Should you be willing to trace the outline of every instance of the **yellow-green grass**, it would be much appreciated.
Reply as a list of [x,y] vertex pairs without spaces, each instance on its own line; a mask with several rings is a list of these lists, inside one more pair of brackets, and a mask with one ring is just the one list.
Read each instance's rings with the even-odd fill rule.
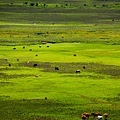
[[[119,120],[120,112],[120,60],[120,51],[119,8],[120,4],[117,2],[90,0],[83,1],[83,0],[65,2],[58,0],[54,2],[46,0],[39,2],[39,6],[23,5],[24,0],[13,1],[13,5],[8,0],[0,2],[0,75],[0,120],[73,120],[80,120],[82,112],[100,112],[101,114],[108,113],[110,120]],[[28,0],[28,3],[36,1]],[[59,70],[55,70],[55,66],[59,68]],[[80,73],[76,73],[76,70],[80,70]],[[89,120],[94,120],[91,116]],[[38,64],[35,68],[34,64]]]
[[115,24],[110,25],[112,26],[99,24],[96,26],[93,24],[85,25],[87,24],[74,24],[76,23],[68,24],[53,24],[55,25],[49,24],[35,24],[37,25],[29,24],[15,24],[7,23],[9,25],[5,25],[6,23],[2,23],[1,27],[0,38],[0,44],[3,45],[23,45],[38,44],[42,44],[43,41],[54,43],[69,42],[73,43],[71,42],[91,43],[95,42],[99,43],[110,44],[119,44],[119,38],[120,40],[119,31],[119,25]]
[[[40,45],[35,45],[25,46],[25,49],[23,49],[23,46],[15,46],[16,50],[12,49],[15,47],[13,46],[1,46],[0,49],[1,53],[0,57],[3,59],[8,59],[11,63],[12,61],[17,62],[17,59],[20,59],[20,62],[34,61],[47,62],[92,62],[105,64],[112,65],[120,65],[120,60],[119,62],[120,56],[120,52],[119,45],[108,45],[100,44],[82,43],[62,43],[58,44],[50,44]],[[73,55],[76,54],[76,55],[74,58]],[[29,50],[32,49],[32,51]],[[47,47],[48,46],[50,47]],[[36,56],[37,55],[39,56]]]
[[[120,54],[119,45],[92,44],[80,43],[61,43],[57,44],[45,44],[40,46],[36,45],[25,46],[25,50],[22,46],[15,46],[17,50],[13,50],[13,46],[0,46],[0,60],[1,62],[0,67],[1,71],[0,76],[1,76],[0,85],[0,90],[1,114],[2,114],[0,118],[4,120],[7,119],[12,119],[16,120],[18,119],[22,120],[27,119],[67,119],[72,120],[70,119],[78,120],[83,112],[101,112],[102,114],[106,112],[109,113],[109,119],[114,120],[114,119],[119,120],[119,113],[120,109],[119,96],[120,84],[119,80],[120,78],[119,74],[120,68],[119,56]],[[80,69],[81,73],[76,74],[74,70]],[[61,69],[57,71],[53,67],[57,66]],[[32,67],[36,63],[39,65],[36,67]],[[12,66],[10,67],[8,66],[9,62]],[[86,66],[85,70],[81,66]],[[44,98],[47,97],[47,100]],[[32,51],[28,50],[32,49]],[[76,54],[76,56],[73,55]],[[19,61],[16,60],[19,59]],[[35,76],[38,75],[38,77]]]

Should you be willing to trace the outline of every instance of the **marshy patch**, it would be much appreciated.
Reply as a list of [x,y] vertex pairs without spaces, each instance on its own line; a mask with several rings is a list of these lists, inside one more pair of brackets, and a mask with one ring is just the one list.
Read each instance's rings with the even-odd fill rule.
[[[44,98],[36,99],[30,99],[12,100],[11,101],[10,96],[0,96],[0,101],[1,109],[0,113],[1,113],[0,119],[4,119],[4,118],[8,120],[11,118],[11,119],[30,120],[57,120],[57,117],[49,115],[51,114],[55,114],[56,115],[60,113],[63,113],[63,111],[66,111],[66,114],[71,114],[71,111],[74,111],[72,110],[71,109],[72,105],[74,108],[74,104],[73,104],[69,102],[70,103],[63,102],[59,100],[49,99],[45,100]],[[8,114],[9,111],[9,116]]]
[[2,67],[1,69],[0,67],[0,71],[9,71],[16,70],[14,71],[20,70],[20,68],[14,67]]
[[8,63],[8,59],[0,59],[0,66],[4,66],[8,65],[9,61]]
[[33,74],[10,74],[4,73],[0,73],[0,78],[8,79],[15,78],[19,78],[26,77],[33,76]]
[[0,97],[0,104],[1,102],[1,101],[5,99],[9,99],[11,97],[9,95],[5,96],[7,95],[3,95],[1,96]]
[[106,98],[107,101],[112,102],[119,102],[120,101],[120,97],[118,95],[117,97],[111,98]]
[[34,117],[27,120],[58,120],[58,119],[51,117],[46,116],[40,117],[36,116],[38,117]]
[[71,75],[63,75],[60,77],[79,77],[83,78],[81,77],[88,78],[97,79],[101,80],[99,79],[104,79],[106,77],[102,75],[93,75],[87,74],[89,75],[84,75],[78,74],[80,75],[73,74],[69,74]]
[[0,87],[5,86],[13,86],[15,84],[11,82],[0,82]]
[[[94,75],[89,75],[91,74],[86,75],[86,77],[90,77],[94,79],[100,78],[104,78],[103,74],[104,75],[108,76],[107,77],[119,79],[120,77],[120,66],[111,65],[107,65],[98,63],[73,63],[75,62],[69,63],[60,63],[54,62],[56,63],[46,62],[38,62],[32,61],[29,63],[20,63],[21,66],[30,67],[35,67],[32,65],[36,64],[38,65],[34,68],[41,68],[43,72],[56,72],[60,74],[75,74],[76,72],[76,70],[80,70],[80,74],[84,72],[93,73],[98,74],[98,76]],[[56,65],[59,69],[60,70],[55,70]],[[84,77],[82,76],[80,75],[80,77]],[[85,75],[84,76],[85,78]]]

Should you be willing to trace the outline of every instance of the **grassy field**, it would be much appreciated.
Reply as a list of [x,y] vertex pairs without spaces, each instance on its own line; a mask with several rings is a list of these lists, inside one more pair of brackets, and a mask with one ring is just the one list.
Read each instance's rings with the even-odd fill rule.
[[[46,119],[76,119],[80,119],[82,112],[87,111],[89,112],[98,111],[102,113],[107,112],[110,114],[110,119],[114,119],[118,115],[119,118],[119,106],[119,91],[120,81],[119,83],[120,75],[120,68],[119,55],[120,53],[119,46],[95,44],[77,43],[67,43],[61,44],[51,44],[41,45],[41,48],[37,45],[26,46],[25,50],[21,46],[17,46],[15,51],[12,46],[1,46],[0,50],[1,52],[1,75],[0,89],[1,99],[1,112],[5,113],[1,117],[1,119],[30,119],[37,118],[46,117]],[[82,72],[79,74],[75,73],[78,68]],[[55,70],[55,66],[59,67],[59,71]],[[84,65],[87,68],[82,69]],[[49,99],[44,100],[46,96]],[[37,63],[36,67],[32,66]],[[11,63],[11,67],[7,66]],[[32,51],[28,50],[32,49]],[[76,56],[73,55],[76,54]],[[116,60],[116,62],[113,61]]]
[[[82,112],[100,112],[101,114],[108,113],[109,115],[108,120],[120,120],[120,34],[120,15],[119,17],[120,9],[120,1],[118,0],[111,1],[105,0],[106,1],[98,0],[85,0],[87,1],[80,0],[74,1],[52,0],[36,1],[30,0],[26,1],[22,0],[5,0],[1,0],[0,3],[0,120],[80,120]],[[94,120],[96,119],[90,116],[89,120]],[[81,73],[75,73],[78,69]],[[36,5],[31,6],[30,2]],[[56,71],[55,67],[60,68]],[[29,2],[26,5],[25,2]]]

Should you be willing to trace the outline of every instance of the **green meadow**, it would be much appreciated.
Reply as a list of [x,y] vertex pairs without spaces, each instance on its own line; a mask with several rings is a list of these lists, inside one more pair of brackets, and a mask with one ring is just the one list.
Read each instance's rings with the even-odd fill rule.
[[[31,0],[26,1],[22,0],[1,0],[0,3],[0,120],[80,120],[82,113],[86,112],[90,113],[94,112],[98,112],[102,114],[107,113],[109,114],[108,120],[120,120],[120,15],[119,17],[120,9],[120,0],[84,0],[77,0],[75,1],[71,0],[67,1],[59,0],[44,0],[39,1]],[[89,120],[97,120],[91,116],[90,116]],[[79,73],[75,73],[78,69]]]

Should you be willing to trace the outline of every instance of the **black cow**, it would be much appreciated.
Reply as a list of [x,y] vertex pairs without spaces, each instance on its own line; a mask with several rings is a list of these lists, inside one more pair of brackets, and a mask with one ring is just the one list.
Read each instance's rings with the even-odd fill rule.
[[75,54],[73,54],[73,56],[78,56]]
[[38,64],[34,64],[33,67],[36,67],[37,65]]
[[47,97],[45,97],[45,100],[47,100]]
[[14,50],[16,50],[15,46],[13,49]]
[[16,60],[19,61],[19,59]]
[[80,70],[76,70],[76,73],[80,73]]
[[57,67],[55,67],[55,70],[59,70],[59,68]]
[[87,67],[83,66],[83,70],[84,69]]
[[9,67],[11,67],[11,64],[9,64]]

